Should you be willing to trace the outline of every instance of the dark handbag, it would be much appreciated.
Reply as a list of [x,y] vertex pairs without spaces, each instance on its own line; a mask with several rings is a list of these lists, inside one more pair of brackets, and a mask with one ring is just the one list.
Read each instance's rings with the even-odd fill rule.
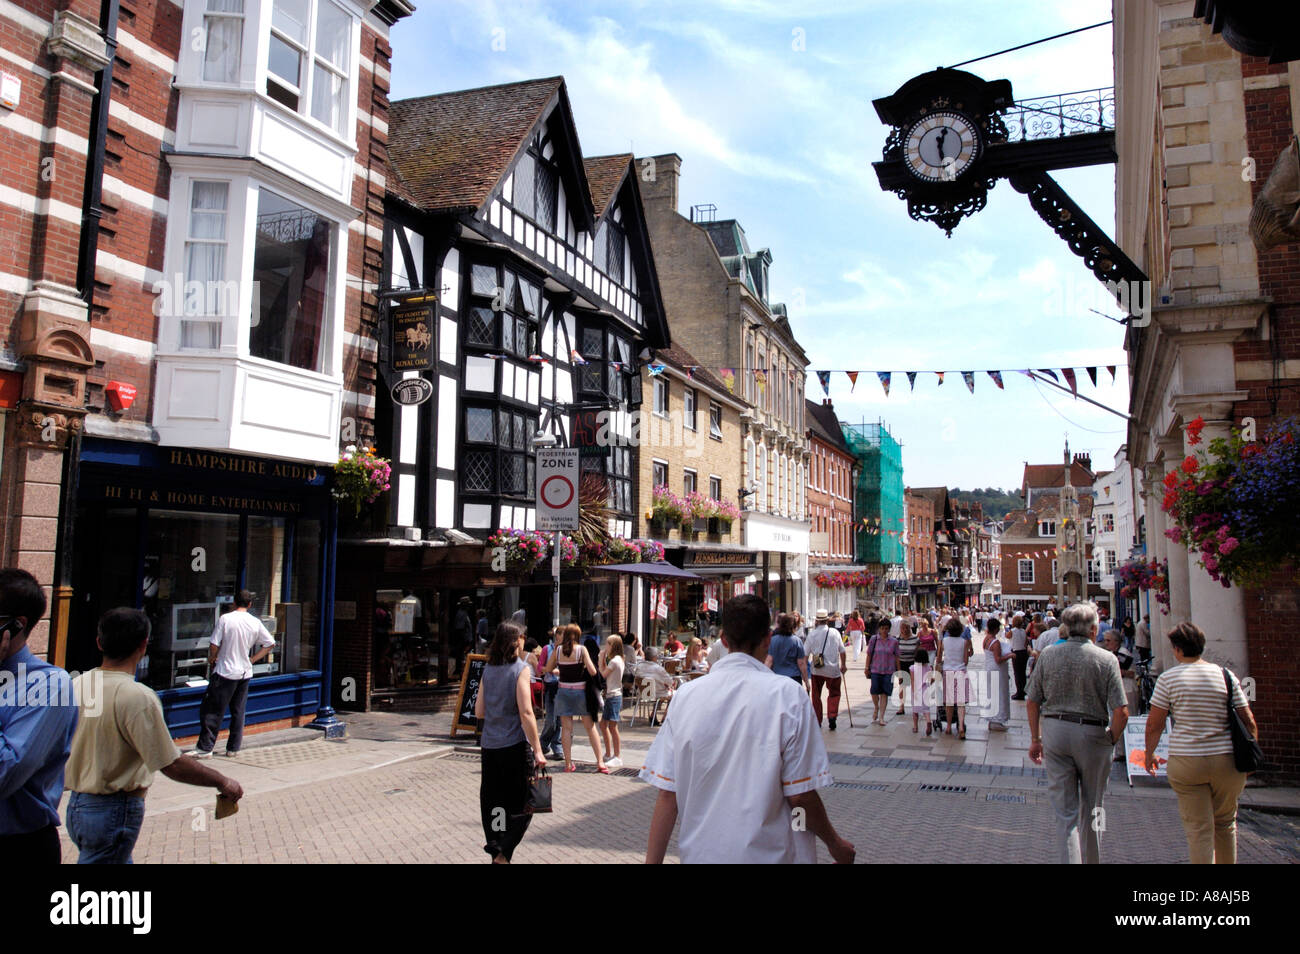
[[1256,739],[1252,737],[1246,729],[1239,714],[1233,704],[1233,697],[1231,676],[1226,668],[1222,666],[1227,692],[1228,722],[1232,740],[1234,761],[1238,772],[1249,773],[1257,771],[1262,767],[1264,760],[1263,752]]
[[[529,788],[525,808],[525,814],[549,813],[553,812],[552,803],[552,782],[547,773],[545,766],[540,766],[534,771],[529,780]],[[530,749],[529,755],[531,759],[532,754]]]

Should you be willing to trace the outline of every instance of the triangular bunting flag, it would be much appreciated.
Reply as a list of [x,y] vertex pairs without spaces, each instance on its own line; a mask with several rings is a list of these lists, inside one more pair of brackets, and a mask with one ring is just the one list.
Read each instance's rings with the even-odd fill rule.
[[1097,385],[1097,367],[1093,366],[1094,367],[1086,367],[1085,369],[1089,376],[1094,387]]
[[882,385],[886,397],[888,397],[890,388],[891,376],[891,372],[877,372],[878,377]]
[[570,358],[572,364],[580,366],[584,366],[588,364],[588,361],[575,349],[572,348]]
[[666,368],[666,366],[662,364],[651,364],[646,367],[651,376],[657,376],[663,373]]
[[761,392],[765,388],[766,382],[766,374],[764,370],[760,369],[756,369],[754,373],[756,381]]
[[1000,371],[988,371],[987,374],[994,382],[998,389],[1005,389]]
[[1072,368],[1064,368],[1060,371],[1066,379],[1073,393],[1077,396],[1077,381],[1075,373]]
[[1048,376],[1054,381],[1059,383],[1059,379],[1057,375],[1053,370],[1047,369],[1038,369],[1038,373],[1040,373]]
[[943,385],[945,372],[939,371],[935,372],[938,378],[938,385],[941,386]]
[[974,394],[974,372],[970,371],[963,371],[961,374],[964,381],[967,386],[970,393]]
[[686,371],[689,378],[693,379],[695,371],[698,366],[687,366]]
[[829,391],[830,371],[816,371],[815,373],[826,395],[829,396]]
[[849,371],[845,373],[851,381],[851,393],[856,385],[856,381],[858,377],[859,372],[855,371]]
[[907,377],[909,382],[909,391],[914,390],[914,386],[915,380],[917,376],[917,372],[906,372]]
[[1110,375],[1112,379],[1112,383],[1114,383],[1116,375],[1116,365],[1107,365],[1106,368]]
[[721,368],[720,373],[721,379],[729,392],[734,393],[735,377],[735,373],[734,369],[728,368]]

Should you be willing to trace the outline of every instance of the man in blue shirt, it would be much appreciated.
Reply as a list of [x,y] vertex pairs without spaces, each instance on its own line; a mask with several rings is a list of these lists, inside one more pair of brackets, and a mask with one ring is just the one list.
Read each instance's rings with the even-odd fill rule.
[[78,712],[69,675],[62,669],[37,658],[27,647],[27,635],[45,614],[46,600],[38,581],[25,570],[5,569],[0,570],[0,856],[15,870],[23,872],[25,865],[59,864],[61,860],[58,807],[63,789],[65,764],[68,758]]

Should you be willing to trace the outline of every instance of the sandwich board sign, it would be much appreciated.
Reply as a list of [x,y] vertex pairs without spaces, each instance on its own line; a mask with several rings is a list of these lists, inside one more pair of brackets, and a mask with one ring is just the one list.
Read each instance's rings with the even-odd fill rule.
[[537,451],[538,477],[537,502],[537,530],[545,532],[561,531],[570,533],[577,532],[579,525],[578,491],[580,479],[580,451],[576,448],[542,448]]

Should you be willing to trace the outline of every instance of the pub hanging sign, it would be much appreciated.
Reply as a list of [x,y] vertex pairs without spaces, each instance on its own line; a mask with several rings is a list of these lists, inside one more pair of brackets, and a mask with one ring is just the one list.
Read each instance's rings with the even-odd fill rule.
[[430,369],[433,362],[433,336],[436,296],[430,294],[418,293],[401,299],[394,303],[391,312],[392,341],[391,360],[393,371],[418,371]]

